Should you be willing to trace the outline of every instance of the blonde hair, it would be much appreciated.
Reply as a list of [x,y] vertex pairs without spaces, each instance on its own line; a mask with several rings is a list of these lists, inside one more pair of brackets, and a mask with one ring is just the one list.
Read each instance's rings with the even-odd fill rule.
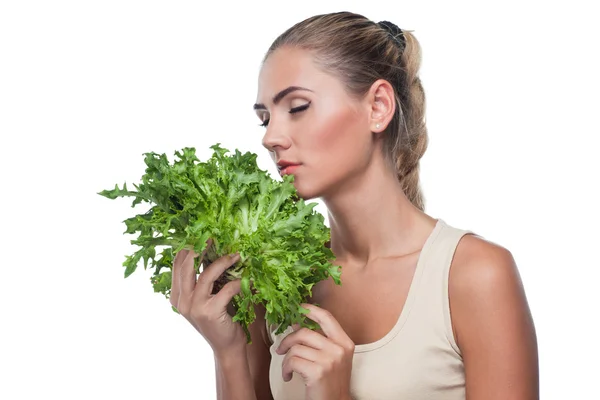
[[387,29],[361,15],[349,12],[339,12],[313,16],[292,26],[278,37],[269,48],[263,60],[281,46],[292,46],[308,50],[314,55],[316,64],[326,72],[332,74],[344,82],[348,94],[359,99],[366,95],[373,83],[379,79],[385,79],[393,86],[396,100],[396,113],[384,132],[383,149],[387,161],[396,172],[404,193],[414,206],[423,211],[425,206],[419,180],[419,161],[427,149],[428,138],[425,120],[425,94],[418,74],[421,62],[421,48],[416,38],[409,31],[403,30],[403,47]]

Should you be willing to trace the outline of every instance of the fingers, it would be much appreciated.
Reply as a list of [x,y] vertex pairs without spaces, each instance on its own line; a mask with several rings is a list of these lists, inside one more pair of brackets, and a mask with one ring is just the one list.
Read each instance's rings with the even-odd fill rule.
[[182,259],[187,255],[187,250],[182,250],[177,252],[174,258],[171,273],[171,284],[170,301],[172,305],[177,308],[180,294],[180,289],[179,274],[180,266]]
[[324,334],[333,341],[347,348],[354,347],[354,344],[345,332],[339,323],[330,312],[312,304],[304,303],[300,305],[310,311],[306,316],[319,324]]
[[284,381],[287,382],[292,379],[293,372],[296,372],[306,378],[309,371],[312,372],[317,365],[317,361],[319,360],[319,352],[313,348],[301,345],[296,345],[287,353],[282,362],[282,376]]
[[173,265],[171,268],[171,296],[170,294],[171,305],[176,308],[178,308],[179,301],[179,297],[181,293],[181,266],[188,254],[190,250],[184,249],[179,251],[175,254],[175,258],[173,258]]
[[279,354],[284,354],[295,345],[302,345],[310,347],[317,350],[325,349],[330,344],[327,338],[322,335],[307,328],[301,328],[299,330],[289,334],[282,341],[276,351]]
[[190,297],[195,285],[196,281],[196,273],[194,269],[195,259],[198,255],[193,250],[189,250],[185,256],[180,266],[180,272],[178,277],[179,281],[180,289],[180,301],[182,297],[186,299]]
[[[180,281],[181,283],[181,296],[186,299],[192,298],[191,297],[196,285],[196,272],[194,268],[194,260],[198,255],[193,250],[189,251],[181,265]],[[199,264],[203,262],[209,247],[212,245],[212,239],[208,239],[206,242],[206,245],[200,256]]]
[[[216,294],[212,300],[216,308],[221,309],[227,308],[231,301],[233,297],[237,294],[241,292],[241,280],[237,279],[238,280],[231,281],[224,285],[222,289]],[[230,316],[232,310],[228,310]]]
[[193,302],[200,298],[207,299],[211,297],[212,287],[214,283],[223,272],[239,260],[240,258],[239,254],[234,255],[227,255],[220,258],[211,263],[210,267],[203,271],[199,276],[193,292]]
[[[183,290],[185,296],[189,297],[189,293],[193,290],[196,281],[196,277],[194,269],[194,259],[198,256],[193,250],[183,249],[176,253],[173,262],[171,274],[171,287],[170,302],[175,308],[179,308],[180,298]],[[212,239],[208,239],[206,243],[207,244],[201,255],[200,261],[201,263],[208,249],[212,244]]]

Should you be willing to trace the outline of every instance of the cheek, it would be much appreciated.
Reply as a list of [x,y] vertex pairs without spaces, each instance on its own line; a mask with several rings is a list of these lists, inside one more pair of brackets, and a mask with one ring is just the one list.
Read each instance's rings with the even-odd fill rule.
[[307,157],[305,161],[310,166],[309,171],[304,177],[299,176],[296,185],[300,195],[310,197],[319,196],[324,189],[365,168],[368,158],[370,142],[370,136],[364,132],[365,121],[356,113],[346,107],[319,116],[317,120],[311,121],[309,135],[305,135],[302,145],[302,152]]
[[328,167],[333,167],[337,170],[345,170],[344,165],[348,166],[356,162],[360,162],[369,145],[369,135],[366,135],[362,128],[364,123],[358,114],[348,109],[343,109],[329,115],[325,118],[317,131],[313,131],[314,135],[313,138],[315,147],[317,147],[315,154],[319,154],[319,159],[315,160],[321,165]]

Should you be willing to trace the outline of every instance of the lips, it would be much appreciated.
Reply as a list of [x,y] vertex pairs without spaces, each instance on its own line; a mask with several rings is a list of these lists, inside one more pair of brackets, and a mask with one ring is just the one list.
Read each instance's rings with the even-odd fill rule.
[[283,160],[280,161],[276,163],[279,171],[281,175],[283,175],[291,173],[298,168],[301,164],[299,163]]
[[282,169],[280,169],[280,174],[283,175],[293,174],[300,166],[299,164],[297,165],[290,165]]

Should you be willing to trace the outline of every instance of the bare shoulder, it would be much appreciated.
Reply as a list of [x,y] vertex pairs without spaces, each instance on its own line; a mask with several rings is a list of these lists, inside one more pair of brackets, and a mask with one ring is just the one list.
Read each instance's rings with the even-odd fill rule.
[[[475,235],[465,235],[461,239],[456,249],[449,276],[449,296],[456,342],[461,343],[461,335],[477,321],[473,318],[467,318],[463,321],[462,316],[468,317],[469,313],[476,311],[485,313],[492,312],[508,305],[521,308],[527,306],[523,286],[514,257],[509,250],[502,246]],[[470,313],[471,317],[476,316]]]
[[522,285],[515,260],[510,251],[504,247],[478,236],[469,234],[462,237],[456,249],[450,272],[450,290],[459,294],[468,294],[472,295],[483,292],[485,288],[508,289],[507,286]]
[[475,235],[464,235],[457,247],[450,271],[449,282],[449,296],[451,317],[455,340],[462,353],[467,381],[467,397],[526,399],[537,399],[538,383],[538,365],[537,342],[533,321],[520,275],[514,258],[510,251],[502,246]]

